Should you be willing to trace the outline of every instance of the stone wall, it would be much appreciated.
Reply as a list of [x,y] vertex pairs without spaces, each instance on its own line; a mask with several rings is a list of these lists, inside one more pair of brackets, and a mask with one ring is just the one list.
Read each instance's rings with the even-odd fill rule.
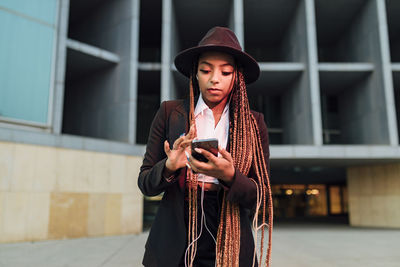
[[353,226],[380,227],[395,228],[400,228],[400,163],[388,164],[369,166],[365,166],[349,167],[347,171],[347,176],[349,199],[349,210],[350,224]]
[[137,178],[142,159],[138,157],[51,147],[5,142],[0,142],[0,242],[27,241],[68,238],[138,233],[142,231],[143,205],[143,197],[137,186]]

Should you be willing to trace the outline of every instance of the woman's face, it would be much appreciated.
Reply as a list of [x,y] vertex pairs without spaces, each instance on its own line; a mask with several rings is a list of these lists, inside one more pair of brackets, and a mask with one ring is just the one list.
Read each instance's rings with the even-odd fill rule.
[[205,102],[211,109],[222,102],[227,102],[230,93],[233,87],[234,67],[234,58],[228,54],[220,52],[205,52],[199,56],[197,76],[199,87]]

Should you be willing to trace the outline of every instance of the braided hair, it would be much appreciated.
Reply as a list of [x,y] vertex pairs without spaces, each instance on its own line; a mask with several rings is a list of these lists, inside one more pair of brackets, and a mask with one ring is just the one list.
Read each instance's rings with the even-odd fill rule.
[[[234,164],[235,169],[246,175],[248,175],[252,167],[256,177],[250,179],[255,185],[257,189],[257,194],[256,203],[252,225],[254,233],[254,244],[253,267],[256,261],[262,266],[265,257],[265,266],[270,267],[273,220],[273,216],[272,195],[266,160],[264,156],[260,133],[256,119],[250,111],[245,82],[243,72],[237,67],[235,67],[234,80],[230,104],[230,125],[229,129],[230,151]],[[216,242],[216,266],[221,267],[239,266],[240,240],[240,213],[239,204],[227,200],[227,193],[224,191]],[[189,210],[188,217],[188,253],[185,253],[185,260],[189,266],[193,266],[193,262],[196,254],[197,242],[198,237],[197,230],[197,175],[187,169],[188,206]],[[195,124],[194,111],[194,95],[199,92],[198,82],[194,79],[197,71],[197,61],[194,62],[190,78],[190,113],[189,115],[190,125]],[[268,229],[268,245],[266,255],[263,259],[264,249],[264,237],[266,226]],[[256,258],[257,244],[257,237],[258,231],[261,231],[261,245],[259,251],[259,259]],[[259,217],[261,217],[261,223],[259,223]]]

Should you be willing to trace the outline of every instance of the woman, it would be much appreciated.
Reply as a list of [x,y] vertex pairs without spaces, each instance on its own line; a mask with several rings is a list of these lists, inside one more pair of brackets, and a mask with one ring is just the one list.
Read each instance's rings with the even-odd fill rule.
[[[234,33],[227,28],[215,27],[206,34],[197,46],[183,51],[176,56],[175,63],[178,70],[190,79],[190,99],[185,101],[169,101],[163,102],[153,121],[150,131],[146,152],[139,175],[138,184],[143,194],[151,196],[164,192],[158,211],[147,241],[143,264],[147,266],[254,266],[264,262],[269,266],[271,247],[272,219],[272,201],[268,175],[269,163],[269,149],[267,129],[262,114],[250,110],[245,85],[257,80],[260,71],[257,62],[242,50]],[[203,149],[195,150],[207,158],[208,162],[200,162],[190,155],[190,144],[195,137],[199,139],[215,137],[219,140],[219,157]],[[268,247],[265,254],[262,241],[258,260],[255,251],[255,245],[249,219],[253,218],[252,225],[256,233],[260,228],[263,240],[265,226],[269,229]],[[267,259],[261,259],[264,253]]]

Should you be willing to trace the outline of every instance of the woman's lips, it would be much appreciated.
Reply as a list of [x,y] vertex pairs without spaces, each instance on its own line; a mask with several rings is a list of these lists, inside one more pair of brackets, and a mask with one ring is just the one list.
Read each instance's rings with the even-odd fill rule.
[[208,88],[207,91],[211,93],[219,93],[221,90],[217,88]]

